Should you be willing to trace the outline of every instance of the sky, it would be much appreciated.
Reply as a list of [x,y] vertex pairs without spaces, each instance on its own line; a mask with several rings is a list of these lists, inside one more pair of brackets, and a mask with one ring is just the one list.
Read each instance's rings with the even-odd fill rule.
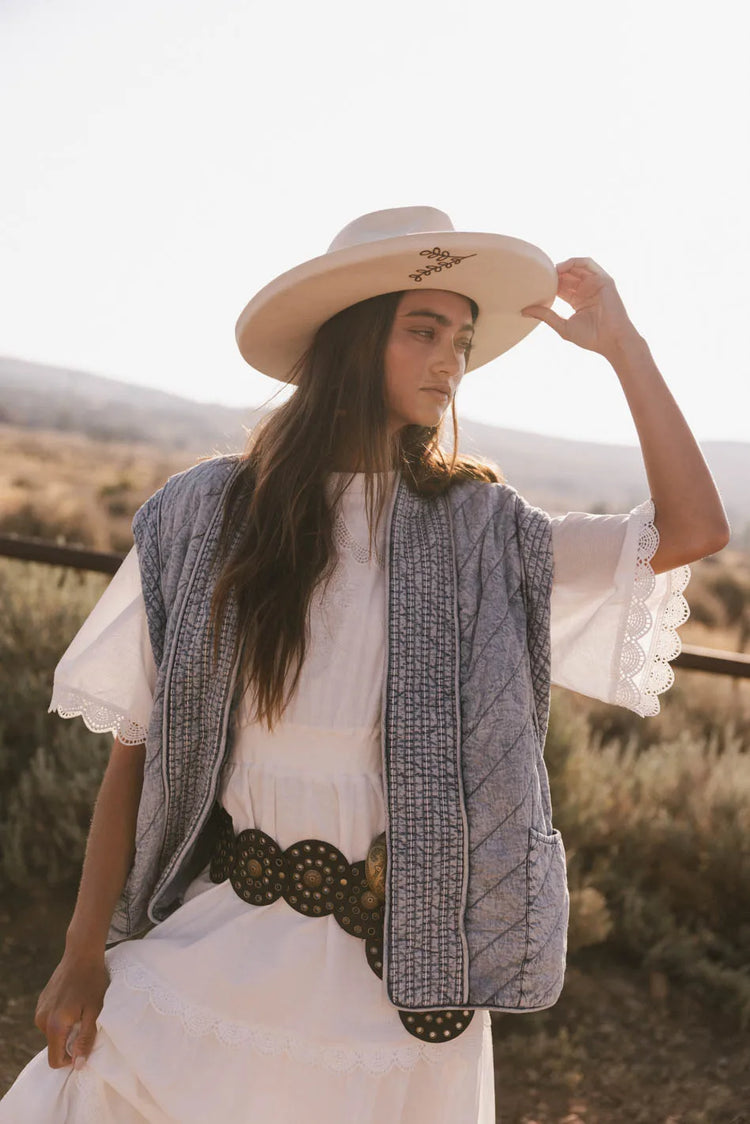
[[[203,401],[253,407],[291,392],[246,365],[235,345],[234,322],[252,295],[278,274],[324,252],[336,234],[356,216],[392,206],[428,205],[446,211],[457,230],[495,232],[531,241],[555,261],[590,256],[612,276],[627,309],[698,439],[750,441],[750,372],[747,357],[750,93],[745,38],[737,33],[737,1],[632,0],[616,7],[598,0],[522,3],[383,0],[379,3],[207,0],[0,0],[0,152],[0,353],[156,387]],[[457,398],[459,414],[495,425],[582,440],[635,444],[638,437],[615,372],[604,357],[572,345],[541,322],[518,346],[464,379]],[[567,317],[571,307],[558,299],[554,310]]]

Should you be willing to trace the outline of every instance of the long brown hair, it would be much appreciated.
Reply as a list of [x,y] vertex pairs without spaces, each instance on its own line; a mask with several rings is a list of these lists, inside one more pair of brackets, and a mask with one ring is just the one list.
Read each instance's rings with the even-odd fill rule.
[[[332,507],[349,480],[343,475],[329,502],[324,483],[344,449],[353,454],[365,476],[365,498],[372,542],[385,508],[388,470],[399,469],[411,489],[421,495],[438,495],[460,480],[502,481],[496,466],[457,453],[458,423],[452,402],[453,440],[450,458],[440,444],[442,423],[435,427],[407,426],[389,439],[384,388],[384,354],[402,292],[393,292],[374,297],[346,308],[324,323],[291,374],[298,387],[291,398],[268,414],[251,434],[241,468],[228,494],[219,545],[221,568],[211,605],[214,634],[214,653],[218,655],[219,627],[232,596],[238,608],[238,636],[244,637],[237,685],[251,691],[257,720],[265,722],[269,731],[280,718],[296,686],[307,648],[306,626],[310,599],[317,582],[328,580],[335,566]],[[479,308],[470,300],[474,322]]]

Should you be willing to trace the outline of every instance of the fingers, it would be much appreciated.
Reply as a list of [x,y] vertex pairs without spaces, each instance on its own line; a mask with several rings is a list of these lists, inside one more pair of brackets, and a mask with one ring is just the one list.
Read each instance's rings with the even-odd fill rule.
[[567,321],[545,306],[536,306],[532,305],[521,310],[521,315],[531,318],[535,318],[543,321],[559,333]]
[[71,1064],[71,1057],[66,1050],[66,1043],[77,1021],[74,1015],[65,1015],[61,1013],[53,1013],[48,1017],[46,1033],[48,1044],[48,1063],[51,1068],[61,1068]]
[[581,269],[592,269],[597,270],[601,268],[591,258],[585,257],[574,257],[557,264],[556,269],[561,270],[574,268]]
[[582,278],[592,273],[604,278],[611,276],[595,261],[589,257],[573,257],[556,264],[557,273],[569,273],[577,277]]
[[72,1054],[74,1061],[87,1058],[94,1044],[97,1030],[96,1023],[96,1013],[91,1007],[84,1010],[78,1034],[73,1045]]
[[74,1044],[75,1044],[81,1029],[81,1022],[77,1021],[71,1029],[66,1038],[65,1045],[65,1052],[68,1057],[74,1058]]

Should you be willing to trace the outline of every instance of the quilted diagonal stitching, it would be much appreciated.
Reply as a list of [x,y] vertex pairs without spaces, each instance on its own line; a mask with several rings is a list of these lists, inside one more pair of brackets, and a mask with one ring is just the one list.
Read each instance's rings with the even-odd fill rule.
[[[513,1008],[520,1006],[521,963],[510,977],[503,966],[512,947],[507,941],[518,936],[523,917],[488,940],[473,918],[486,927],[487,909],[503,916],[519,894],[513,885],[527,862],[526,826],[534,820],[536,736],[530,724],[533,710],[541,727],[549,697],[549,595],[551,587],[551,540],[548,516],[526,504],[511,488],[466,486],[456,503],[455,524],[461,636],[462,708],[462,757],[471,853],[466,923],[469,958],[470,1002],[480,1002],[477,993],[497,1006]],[[484,808],[509,794],[504,777],[507,768],[523,772],[522,794],[506,800],[497,821],[489,825]],[[516,829],[509,836],[514,848],[508,870],[498,879],[497,860],[504,852],[507,829],[512,822],[523,826],[522,840]],[[524,559],[529,592],[529,611],[527,620],[521,593],[521,554]],[[494,664],[503,669],[503,683],[496,683],[488,670]],[[528,693],[528,704],[504,705],[509,692],[520,701]],[[515,903],[524,910],[524,899]],[[483,546],[491,544],[491,554]]]
[[496,771],[505,761],[508,755],[516,748],[521,737],[527,732],[530,719],[530,715],[526,722],[514,738],[512,742],[495,762],[490,770],[482,778],[477,784],[475,788],[470,791],[467,790],[466,795],[467,800],[471,800],[477,792],[484,787],[488,780],[493,776]]
[[506,814],[481,841],[473,845],[469,850],[472,855],[480,848],[486,844],[497,832],[501,830],[505,823],[517,813],[526,802],[526,798],[531,790],[533,783],[533,777],[530,777],[527,787],[523,794],[522,798]]
[[510,869],[498,880],[486,889],[481,896],[471,902],[466,908],[474,909],[490,894],[506,881],[506,879],[519,870],[526,862],[526,856],[522,860]]

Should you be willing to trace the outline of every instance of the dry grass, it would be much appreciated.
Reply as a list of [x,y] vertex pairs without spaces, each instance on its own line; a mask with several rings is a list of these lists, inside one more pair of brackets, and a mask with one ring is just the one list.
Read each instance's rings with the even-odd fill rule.
[[31,431],[0,425],[0,531],[53,539],[107,550],[126,551],[132,543],[130,524],[133,513],[170,475],[187,467],[198,458],[184,453],[161,453],[153,447],[111,442],[55,431]]

